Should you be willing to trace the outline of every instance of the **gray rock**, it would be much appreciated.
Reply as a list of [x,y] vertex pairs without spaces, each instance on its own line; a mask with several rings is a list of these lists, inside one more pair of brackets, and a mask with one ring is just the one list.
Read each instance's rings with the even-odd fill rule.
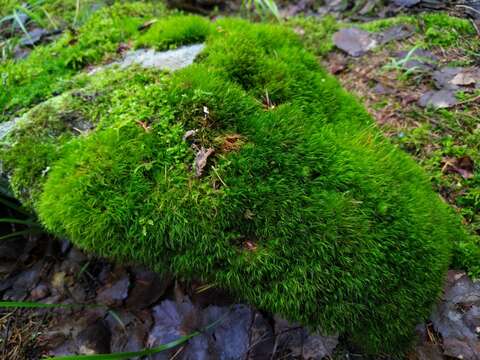
[[480,360],[480,340],[478,336],[477,330],[479,330],[476,325],[480,323],[480,282],[472,282],[465,273],[454,271],[449,271],[447,284],[441,301],[437,306],[431,317],[432,322],[436,331],[442,335],[443,341],[444,354],[453,357],[466,360]]
[[47,30],[39,28],[35,28],[22,38],[19,43],[22,46],[33,46],[41,42],[43,38],[49,35],[49,33]]
[[245,305],[235,305],[230,308],[226,307],[211,306],[204,310],[203,319],[204,326],[219,321],[218,325],[208,332],[209,339],[208,343],[213,343],[211,351],[216,354],[219,360],[244,359],[249,350],[250,342],[250,329],[252,322],[253,313],[251,308]]
[[407,7],[411,7],[421,2],[421,0],[394,0],[394,4],[400,6]]
[[343,29],[337,32],[333,35],[333,41],[336,46],[351,56],[358,57],[363,55],[369,51],[377,46],[379,42],[375,35],[357,28],[346,28],[348,29]]
[[391,27],[380,33],[379,34],[381,44],[385,44],[392,41],[404,40],[410,37],[414,34],[414,30],[411,26],[405,25],[401,24],[403,25],[398,25]]
[[474,87],[478,88],[480,85],[480,69],[476,68],[447,67],[446,67],[435,71],[432,75],[433,79],[437,88],[441,89],[450,90],[466,89],[466,87]]
[[186,46],[176,49],[163,52],[158,52],[152,49],[142,49],[127,53],[123,61],[119,63],[120,68],[125,68],[134,64],[137,64],[143,67],[150,68],[149,67],[175,71],[191,65],[199,53],[203,50],[204,46],[203,44],[197,44],[195,45]]
[[186,67],[192,64],[196,58],[204,48],[205,44],[195,44],[193,45],[184,46],[177,49],[160,52],[150,49],[140,49],[126,53],[123,59],[112,63],[106,66],[97,67],[91,70],[89,73],[91,75],[99,71],[112,66],[118,66],[121,70],[133,65],[138,65],[147,68],[155,68],[165,70],[175,71]]
[[127,297],[130,284],[129,276],[125,274],[118,279],[106,285],[98,291],[97,300],[98,303],[103,304],[110,306],[120,306]]
[[455,91],[451,90],[441,90],[439,91],[430,91],[421,96],[418,102],[419,105],[423,107],[431,107],[435,109],[449,108],[459,103],[455,95]]
[[424,344],[426,345],[419,346],[414,349],[414,352],[417,360],[442,360],[444,359],[440,346],[437,344]]
[[320,360],[332,356],[334,350],[338,344],[338,335],[325,336],[317,333],[311,334],[304,328],[297,324],[293,324],[275,315],[276,350],[286,351],[293,356],[308,359]]
[[19,119],[20,118],[16,118],[2,123],[0,123],[0,141],[1,141],[6,138],[9,133],[14,129]]

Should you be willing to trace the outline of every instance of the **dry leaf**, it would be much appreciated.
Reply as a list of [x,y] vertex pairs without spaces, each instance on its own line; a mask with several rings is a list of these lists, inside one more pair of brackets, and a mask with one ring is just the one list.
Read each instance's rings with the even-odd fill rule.
[[195,176],[198,178],[200,178],[207,163],[209,157],[214,153],[214,149],[210,148],[206,149],[202,146],[200,150],[199,150],[197,154],[194,162]]

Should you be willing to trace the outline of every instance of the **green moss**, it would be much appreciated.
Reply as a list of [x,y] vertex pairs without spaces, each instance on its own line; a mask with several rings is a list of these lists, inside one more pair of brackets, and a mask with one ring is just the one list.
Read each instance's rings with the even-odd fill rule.
[[59,93],[78,84],[69,82],[73,75],[88,64],[99,62],[108,54],[115,54],[118,44],[138,34],[138,28],[145,20],[163,12],[165,7],[139,3],[113,5],[103,9],[92,16],[89,21],[76,32],[64,34],[60,40],[53,44],[43,47],[36,48],[26,60],[20,62],[8,61],[0,64],[0,72],[2,76],[3,86],[0,90],[0,121],[7,119],[14,113],[19,110],[41,101],[56,93]]
[[[20,118],[15,130],[5,141],[6,146],[0,149],[0,157],[7,172],[11,174],[10,180],[12,188],[19,199],[28,207],[33,209],[52,162],[58,159],[62,146],[73,138],[86,136],[93,128],[101,128],[111,126],[116,119],[116,126],[121,126],[123,121],[130,122],[134,119],[141,121],[150,117],[156,112],[162,113],[162,110],[154,107],[145,107],[142,112],[136,104],[137,99],[130,96],[133,92],[148,95],[143,86],[147,83],[156,83],[152,76],[157,79],[161,78],[157,73],[153,74],[146,72],[139,73],[135,71],[125,72],[105,71],[100,76],[75,79],[75,83],[83,83],[84,87],[70,91],[49,100],[35,107]],[[130,102],[124,99],[130,97]],[[109,112],[109,117],[103,116]]]
[[178,16],[162,19],[154,24],[146,33],[139,37],[136,43],[137,47],[154,47],[159,50],[164,50],[177,47],[181,45],[203,42],[212,30],[212,26],[208,20],[199,16],[189,15],[191,16],[182,16],[183,21],[178,21]]
[[[414,161],[383,137],[363,107],[340,87],[337,81],[318,66],[316,58],[305,50],[297,35],[281,26],[255,25],[233,19],[217,21],[216,30],[208,36],[206,49],[197,64],[172,74],[138,69],[101,75],[79,92],[88,96],[95,88],[101,96],[92,102],[65,101],[62,112],[73,109],[94,121],[97,128],[81,136],[72,136],[61,142],[55,160],[39,154],[41,164],[51,166],[32,201],[43,224],[54,234],[66,236],[83,249],[121,261],[146,264],[159,272],[170,271],[182,278],[203,280],[230,290],[238,298],[311,327],[348,336],[367,352],[399,354],[409,346],[416,324],[428,315],[441,287],[454,244],[468,244],[468,239],[456,216],[432,190],[429,179]],[[16,177],[27,176],[35,161],[17,153],[8,169]],[[197,151],[201,148],[215,148],[200,179],[192,169]],[[195,136],[183,141],[185,132],[198,129]],[[184,27],[182,16],[176,18],[179,28]]]
[[342,24],[338,22],[331,16],[327,16],[320,18],[298,16],[287,20],[286,25],[291,28],[299,34],[304,44],[310,51],[319,56],[324,56],[332,50],[334,46],[332,41],[332,37],[335,32],[339,30]]
[[466,37],[472,37],[476,35],[476,31],[470,22],[466,19],[459,18],[440,12],[434,12],[430,13],[424,13],[413,16],[400,16],[388,19],[383,19],[361,24],[360,27],[368,31],[375,32],[382,31],[392,26],[400,24],[408,24],[413,25],[418,33],[423,36],[422,46],[429,48],[437,46],[448,47],[458,46],[462,48],[462,43]]
[[426,13],[422,18],[422,27],[424,30],[426,43],[432,46],[442,46],[446,47],[459,45],[467,37],[472,36],[476,36],[476,31],[472,24],[466,19],[456,18],[443,13]]

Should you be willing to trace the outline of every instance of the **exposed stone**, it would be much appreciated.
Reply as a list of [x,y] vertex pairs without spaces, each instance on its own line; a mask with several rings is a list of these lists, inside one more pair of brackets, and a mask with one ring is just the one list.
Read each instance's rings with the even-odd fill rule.
[[346,28],[348,29],[343,29],[337,32],[333,35],[333,41],[336,46],[340,49],[352,56],[357,57],[362,56],[370,50],[376,47],[379,43],[375,36],[368,32],[361,30],[357,28]]
[[195,45],[182,46],[177,49],[160,52],[150,49],[143,49],[127,52],[125,56],[122,60],[114,62],[106,66],[93,68],[89,73],[91,75],[107,67],[118,66],[121,70],[133,65],[138,65],[147,68],[153,68],[174,71],[184,68],[192,64],[200,52],[204,49],[205,45],[203,44],[193,44]]
[[0,141],[2,141],[15,127],[19,119],[20,118],[16,118],[9,121],[4,122],[0,123]]
[[447,283],[442,299],[433,313],[431,319],[435,329],[442,335],[443,341],[444,354],[456,358],[466,360],[480,360],[480,339],[478,338],[477,325],[480,324],[480,281],[475,282],[468,278],[465,273],[456,271],[449,271]]
[[385,44],[392,41],[397,41],[406,39],[410,37],[414,34],[414,31],[411,26],[410,26],[402,24],[401,25],[397,25],[389,28],[384,31],[381,33],[379,33],[380,41],[381,44]]
[[431,107],[437,109],[445,108],[449,108],[459,103],[455,95],[455,91],[451,90],[441,90],[439,91],[429,91],[422,96],[419,100],[419,105],[423,107]]
[[125,274],[117,280],[113,282],[106,285],[98,291],[97,302],[103,304],[110,306],[117,306],[121,305],[128,295],[128,291],[130,283],[130,281],[127,274]]
[[26,35],[20,40],[20,45],[25,46],[33,46],[41,42],[43,38],[50,34],[47,30],[39,28],[35,28]]
[[467,89],[468,87],[473,88],[478,88],[480,85],[480,69],[474,68],[446,67],[436,71],[431,75],[434,81],[437,88],[441,89],[450,90]]
[[421,2],[421,0],[394,0],[394,4],[399,6],[406,7],[411,7]]

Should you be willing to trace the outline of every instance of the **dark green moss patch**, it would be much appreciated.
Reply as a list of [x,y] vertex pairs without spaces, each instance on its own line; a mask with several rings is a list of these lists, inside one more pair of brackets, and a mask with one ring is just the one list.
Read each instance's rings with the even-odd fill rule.
[[[219,20],[207,35],[207,46],[198,63],[172,74],[136,69],[99,75],[96,80],[70,97],[60,113],[71,110],[95,124],[95,128],[80,136],[56,137],[54,159],[40,152],[37,165],[17,152],[11,159],[9,170],[18,182],[26,181],[44,166],[50,166],[31,201],[45,227],[55,234],[66,236],[83,249],[118,260],[145,264],[160,272],[170,271],[182,278],[196,278],[229,289],[233,294],[265,310],[276,312],[316,329],[344,334],[368,352],[397,354],[409,347],[416,324],[426,316],[438,295],[454,244],[469,241],[457,218],[432,190],[429,179],[410,157],[395,148],[378,132],[366,110],[317,64],[316,58],[305,50],[296,34],[279,26],[250,24],[242,20]],[[211,150],[199,178],[194,171],[200,151]],[[147,41],[151,45],[164,40],[153,27]],[[178,28],[188,28],[193,18],[175,17]],[[241,142],[232,149],[225,146],[225,141],[235,138]],[[42,131],[38,139],[47,137]]]

